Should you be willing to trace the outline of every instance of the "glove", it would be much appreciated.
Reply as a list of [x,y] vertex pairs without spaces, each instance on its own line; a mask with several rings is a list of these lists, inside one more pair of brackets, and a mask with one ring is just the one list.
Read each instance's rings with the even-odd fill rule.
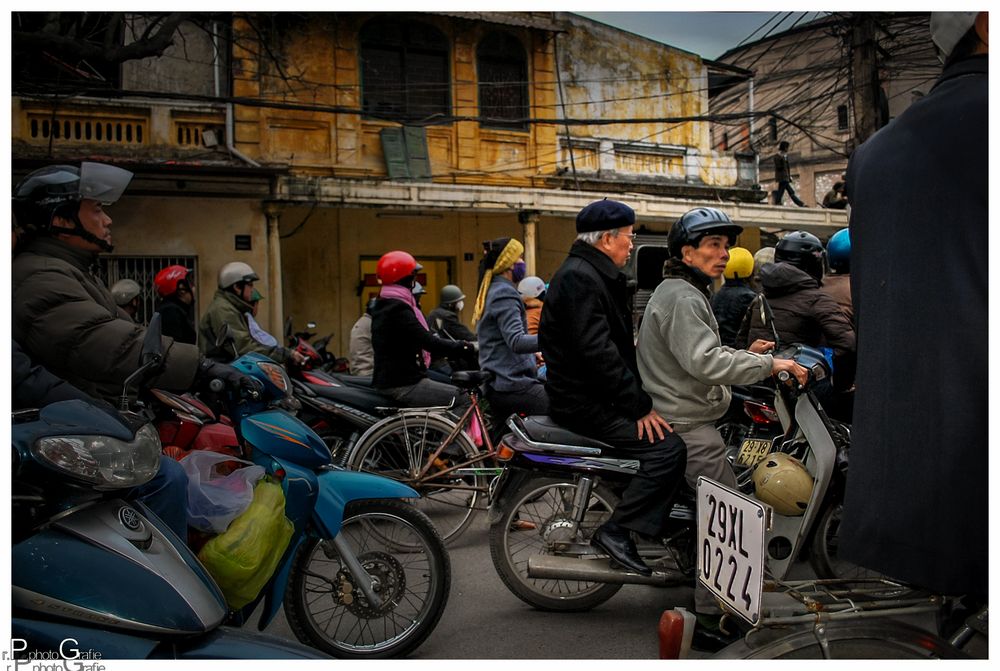
[[262,383],[254,378],[244,374],[232,366],[207,359],[203,359],[199,365],[195,382],[208,384],[212,379],[221,379],[229,389],[236,391],[245,390],[258,394],[262,393],[264,388]]

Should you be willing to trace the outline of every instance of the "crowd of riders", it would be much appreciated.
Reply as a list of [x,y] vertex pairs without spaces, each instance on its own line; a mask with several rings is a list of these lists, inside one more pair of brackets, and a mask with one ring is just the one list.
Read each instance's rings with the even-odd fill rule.
[[[735,478],[715,423],[728,409],[732,385],[756,383],[783,370],[805,385],[808,372],[793,361],[775,356],[781,345],[801,344],[825,350],[834,375],[813,389],[830,415],[850,423],[858,357],[857,325],[867,324],[871,344],[919,334],[889,331],[873,311],[861,322],[852,300],[851,234],[842,229],[824,242],[808,231],[785,233],[773,248],[753,254],[735,244],[743,228],[717,207],[695,207],[672,224],[666,239],[669,257],[635,333],[631,311],[630,283],[623,270],[632,251],[636,213],[625,203],[605,198],[585,206],[576,217],[576,239],[549,282],[526,274],[523,244],[512,237],[484,242],[477,287],[468,293],[450,283],[441,289],[438,304],[426,317],[421,307],[420,263],[408,251],[392,250],[379,259],[376,272],[381,288],[351,331],[350,372],[372,377],[372,386],[401,406],[448,406],[459,414],[469,401],[449,379],[453,372],[476,367],[491,374],[484,388],[495,426],[502,426],[511,413],[548,415],[563,426],[603,444],[610,453],[639,461],[639,469],[608,521],[596,531],[590,543],[616,563],[644,575],[652,573],[635,548],[634,534],[657,538],[678,488],[705,476],[735,488]],[[96,275],[98,255],[113,250],[111,219],[104,208],[120,198],[133,174],[111,165],[84,162],[81,166],[54,165],[31,172],[14,190],[15,248],[12,270],[13,408],[37,407],[68,398],[90,398],[109,412],[138,361],[146,329],[136,319],[142,287],[129,278],[109,288]],[[209,379],[233,386],[255,388],[258,383],[224,362],[251,350],[294,366],[305,358],[262,329],[254,318],[261,295],[254,286],[259,276],[247,263],[231,262],[219,269],[217,290],[209,306],[196,318],[192,272],[183,266],[167,266],[153,279],[163,326],[163,365],[152,385],[184,392]],[[133,493],[184,535],[184,476],[178,465],[165,457],[158,477]],[[930,101],[962,101],[986,69],[985,42],[956,41],[946,49],[974,49],[952,60]],[[881,292],[900,292],[912,267],[897,267],[881,254],[887,242],[865,247],[878,263],[854,274],[872,305]],[[853,158],[847,181],[854,225],[874,238],[872,217],[890,217],[866,190],[865,163]],[[931,294],[946,320],[951,315],[963,337],[976,336],[974,350],[919,353],[924,357],[983,353],[979,321],[964,332],[958,295]],[[717,628],[715,603],[699,590],[695,598],[701,630],[710,634]],[[985,199],[969,201],[962,221],[984,221]],[[961,39],[985,35],[985,20],[974,14]],[[878,404],[890,396],[869,373],[867,394]],[[971,237],[951,261],[986,246]],[[985,267],[969,265],[967,276],[985,278]],[[942,244],[941,230],[929,225],[929,237]],[[889,154],[862,153],[874,165]],[[865,427],[874,436],[875,429],[866,404]],[[905,573],[918,559],[893,563]],[[906,363],[938,371],[927,359]],[[902,232],[894,249],[907,253]],[[470,325],[461,319],[468,300]],[[887,355],[877,361],[886,376]],[[925,385],[904,391],[926,394]],[[923,564],[911,572],[924,577]]]

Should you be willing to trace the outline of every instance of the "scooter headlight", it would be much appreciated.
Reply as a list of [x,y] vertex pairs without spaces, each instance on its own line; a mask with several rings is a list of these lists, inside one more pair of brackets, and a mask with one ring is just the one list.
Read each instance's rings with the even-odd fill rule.
[[92,484],[99,489],[109,489],[134,487],[149,481],[158,471],[161,446],[158,434],[151,424],[146,424],[137,431],[132,441],[125,441],[106,436],[52,436],[39,439],[31,446],[31,451],[36,460],[74,478]]

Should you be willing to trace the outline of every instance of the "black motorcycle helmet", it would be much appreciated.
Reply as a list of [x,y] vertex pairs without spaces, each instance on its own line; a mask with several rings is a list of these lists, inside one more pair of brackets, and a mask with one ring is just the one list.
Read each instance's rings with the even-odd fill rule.
[[59,229],[60,234],[76,235],[99,245],[110,252],[112,247],[84,229],[78,218],[79,202],[84,199],[94,200],[106,204],[114,203],[119,199],[133,177],[132,172],[109,165],[84,161],[79,168],[69,165],[52,165],[31,172],[15,187],[12,197],[12,210],[19,226],[36,234],[47,234],[51,232],[51,224],[54,217],[59,216],[75,224],[75,229]]
[[775,246],[775,262],[786,262],[797,267],[816,279],[821,280],[823,276],[826,260],[826,252],[824,246],[816,236],[804,231],[798,231],[787,234]]
[[681,251],[684,245],[698,246],[702,237],[709,235],[726,235],[730,245],[734,245],[737,237],[742,231],[742,227],[732,222],[728,215],[719,209],[708,207],[703,207],[689,210],[673,224],[667,238],[668,248],[671,256],[679,259],[683,257]]

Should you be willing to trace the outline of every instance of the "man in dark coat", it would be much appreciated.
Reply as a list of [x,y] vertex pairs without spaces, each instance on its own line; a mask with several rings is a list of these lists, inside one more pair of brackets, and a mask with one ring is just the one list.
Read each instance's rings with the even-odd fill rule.
[[841,555],[851,561],[938,592],[986,598],[988,569],[988,407],[987,298],[991,248],[988,244],[988,30],[986,13],[932,13],[931,36],[948,61],[933,90],[858,148],[848,164],[847,190],[851,202],[852,288],[859,343],[856,405],[849,473],[841,527]]
[[794,203],[800,207],[805,207],[805,203],[797,196],[791,182],[791,178],[790,163],[788,157],[789,142],[785,141],[779,142],[779,152],[773,157],[774,163],[775,179],[778,183],[778,187],[774,193],[774,205],[783,205],[783,196],[786,191]]
[[627,305],[628,293],[625,275],[621,271],[632,249],[634,211],[620,202],[605,200],[592,203],[579,212],[576,221],[578,236],[564,262],[552,278],[539,329],[539,343],[548,367],[546,388],[550,401],[550,415],[555,421],[573,431],[608,443],[624,456],[640,460],[640,470],[628,486],[610,520],[595,532],[591,543],[628,569],[647,575],[652,574],[639,555],[629,534],[630,530],[649,536],[659,535],[666,520],[674,494],[683,477],[687,454],[682,440],[674,435],[668,422],[653,410],[651,397],[642,389],[636,358],[632,319]]

